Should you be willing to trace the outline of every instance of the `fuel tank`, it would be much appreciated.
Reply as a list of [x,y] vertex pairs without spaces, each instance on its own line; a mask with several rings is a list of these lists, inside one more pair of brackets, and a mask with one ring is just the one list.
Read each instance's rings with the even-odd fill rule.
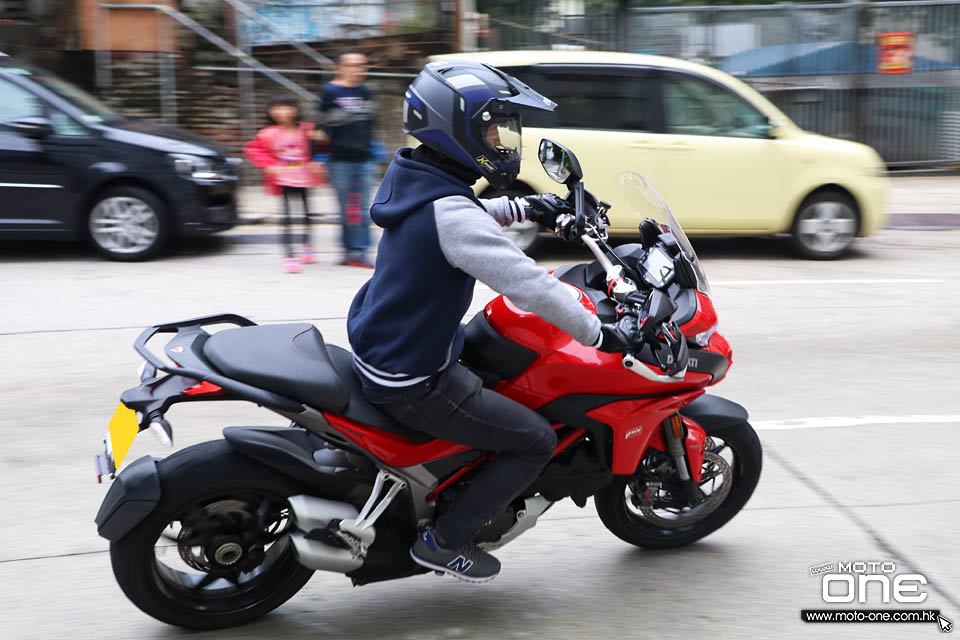
[[[491,385],[497,391],[531,407],[541,406],[559,397],[574,394],[630,395],[635,396],[672,394],[699,389],[711,384],[725,373],[729,362],[719,351],[721,336],[715,333],[711,340],[717,339],[718,352],[691,349],[697,367],[689,366],[685,379],[671,383],[652,382],[624,368],[621,354],[608,354],[591,347],[582,345],[571,336],[534,314],[520,309],[503,295],[489,302],[468,327],[465,354],[484,352],[486,361],[497,361],[496,354],[512,348],[508,344],[521,348],[531,355],[523,370],[502,372],[500,378]],[[564,281],[571,296],[593,315],[597,313],[596,303],[581,289]],[[502,339],[483,338],[483,333],[494,333]],[[481,322],[487,325],[482,332],[475,325]],[[484,339],[486,344],[475,344]]]

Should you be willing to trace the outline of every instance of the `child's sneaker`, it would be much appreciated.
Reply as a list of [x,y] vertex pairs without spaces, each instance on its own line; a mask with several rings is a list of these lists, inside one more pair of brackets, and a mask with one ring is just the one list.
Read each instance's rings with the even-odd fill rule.
[[365,259],[346,258],[339,263],[339,264],[343,266],[347,266],[364,268],[369,269],[374,269],[376,266]]
[[303,264],[312,264],[316,262],[315,253],[313,246],[305,245],[300,248],[300,259]]
[[283,268],[284,272],[289,273],[300,273],[302,270],[302,265],[300,259],[294,257],[289,258],[285,258],[283,264]]

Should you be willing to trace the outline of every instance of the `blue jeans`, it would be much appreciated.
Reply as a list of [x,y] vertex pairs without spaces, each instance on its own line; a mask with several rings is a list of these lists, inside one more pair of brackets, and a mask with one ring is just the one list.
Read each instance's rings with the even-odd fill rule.
[[342,226],[342,241],[346,259],[367,259],[366,254],[370,247],[370,229],[369,200],[374,167],[372,161],[354,162],[331,160],[328,165],[330,181],[337,192]]

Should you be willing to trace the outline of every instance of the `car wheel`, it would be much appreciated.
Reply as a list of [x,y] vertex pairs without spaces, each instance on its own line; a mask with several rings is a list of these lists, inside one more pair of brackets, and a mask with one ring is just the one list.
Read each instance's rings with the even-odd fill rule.
[[808,197],[799,207],[791,231],[794,246],[801,256],[810,259],[826,260],[839,258],[849,251],[859,228],[859,218],[856,205],[851,197],[839,192],[831,191],[817,193]]
[[165,248],[171,232],[169,216],[163,203],[156,195],[142,188],[134,187],[116,187],[99,194],[90,209],[87,218],[88,237],[99,253],[108,259],[122,261],[138,261],[153,258]]
[[[542,247],[542,226],[534,222],[528,221],[523,223],[511,225],[503,228],[503,233],[520,249],[528,255],[533,255]],[[532,195],[532,191],[519,185],[500,190],[488,189],[481,194],[480,198],[491,199],[506,196],[510,198]]]

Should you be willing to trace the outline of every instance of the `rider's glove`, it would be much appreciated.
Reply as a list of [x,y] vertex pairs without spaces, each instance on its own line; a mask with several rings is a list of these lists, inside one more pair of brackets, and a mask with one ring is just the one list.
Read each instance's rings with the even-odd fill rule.
[[621,353],[631,351],[641,343],[641,336],[637,326],[637,317],[632,314],[624,314],[615,323],[605,323],[601,325],[601,332],[600,343],[595,347],[601,351],[609,353]]
[[526,219],[531,220],[553,230],[556,224],[557,216],[571,211],[569,204],[562,198],[554,194],[524,196],[516,199],[524,209]]

